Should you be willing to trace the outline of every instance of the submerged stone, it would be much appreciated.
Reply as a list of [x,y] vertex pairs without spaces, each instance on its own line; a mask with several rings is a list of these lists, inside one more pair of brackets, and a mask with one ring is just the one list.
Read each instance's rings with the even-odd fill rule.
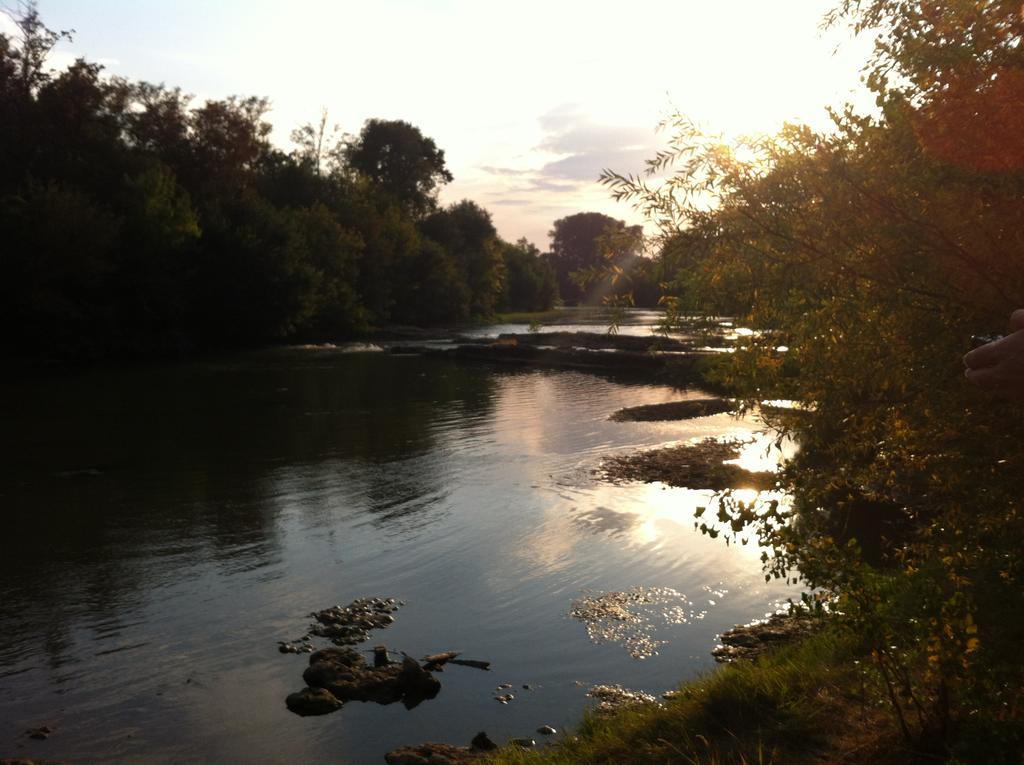
[[289,710],[301,716],[311,716],[328,714],[335,711],[343,706],[342,702],[326,689],[307,687],[286,697],[286,705]]

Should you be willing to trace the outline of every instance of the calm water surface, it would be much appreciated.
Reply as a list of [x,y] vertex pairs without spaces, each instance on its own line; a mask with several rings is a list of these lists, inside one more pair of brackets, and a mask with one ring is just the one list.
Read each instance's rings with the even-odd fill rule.
[[[2,555],[0,582],[0,754],[86,762],[383,762],[383,753],[398,745],[433,739],[465,744],[480,729],[499,740],[533,733],[541,723],[562,729],[580,719],[589,684],[614,683],[658,693],[711,667],[709,652],[721,630],[771,611],[793,591],[763,581],[756,549],[711,540],[694,531],[692,512],[709,494],[649,485],[611,486],[590,475],[603,456],[700,436],[748,432],[755,424],[723,415],[682,423],[613,423],[606,417],[620,407],[701,395],[653,385],[625,385],[574,372],[509,370],[377,353],[281,350],[200,363],[7,380],[0,386]],[[454,666],[443,672],[441,695],[413,709],[354,703],[327,717],[301,718],[285,710],[284,696],[300,688],[308,656],[280,655],[275,642],[304,635],[310,611],[364,596],[394,596],[407,604],[374,640],[415,656],[446,650],[493,662],[490,673]],[[657,626],[660,654],[638,662],[618,643],[594,644],[568,610],[580,593],[628,589],[637,585],[674,588],[687,596],[699,618]],[[534,685],[505,707],[491,698],[502,682]],[[46,723],[55,729],[48,741],[28,740],[23,731]]]

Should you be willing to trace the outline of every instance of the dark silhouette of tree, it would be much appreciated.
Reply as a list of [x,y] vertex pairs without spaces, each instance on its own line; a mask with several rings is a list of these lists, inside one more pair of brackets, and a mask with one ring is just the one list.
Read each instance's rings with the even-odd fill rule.
[[439,244],[428,238],[420,238],[416,250],[402,258],[402,271],[404,278],[395,282],[395,318],[404,323],[426,325],[465,320],[469,317],[471,295],[455,259]]
[[422,222],[421,229],[424,234],[442,246],[455,259],[461,279],[465,284],[471,297],[468,313],[480,317],[487,317],[493,314],[503,281],[504,265],[498,243],[497,232],[487,211],[470,200],[463,200],[431,215]]
[[539,249],[522,237],[514,244],[502,242],[502,250],[505,266],[505,280],[498,304],[499,311],[538,311],[551,309],[558,296],[556,277],[555,273],[549,262],[542,257]]
[[190,134],[190,120],[189,107],[192,97],[182,92],[180,88],[167,89],[163,86],[141,82],[128,85],[131,89],[130,97],[134,107],[126,115],[126,136],[130,145],[140,152],[157,156],[165,163],[180,172],[189,164],[192,148]]
[[445,166],[444,152],[438,148],[433,140],[424,136],[419,129],[405,121],[370,119],[364,125],[359,135],[348,145],[345,155],[350,168],[368,179],[415,216],[423,215],[436,207],[436,192],[441,185],[454,179]]
[[331,170],[343,161],[343,147],[339,138],[340,129],[338,125],[328,126],[328,111],[324,107],[316,123],[306,123],[292,131],[290,138],[297,148],[293,154],[298,161],[312,169],[315,175],[320,176],[324,170]]
[[597,289],[588,290],[580,285],[580,279],[583,275],[610,264],[612,260],[627,260],[638,255],[642,231],[641,226],[627,226],[625,222],[597,212],[582,212],[556,220],[549,235],[552,239],[550,261],[557,276],[559,293],[567,304],[575,304],[600,301]]
[[54,31],[48,28],[42,21],[35,0],[30,0],[24,4],[22,13],[3,11],[15,24],[19,33],[18,45],[12,47],[9,43],[5,46],[9,59],[14,79],[25,98],[35,94],[38,90],[50,77],[45,65],[47,56],[61,39],[70,39],[73,30]]
[[289,154],[271,146],[266,99],[236,96],[197,105],[181,89],[105,76],[101,66],[80,59],[58,73],[46,68],[47,53],[68,34],[47,29],[31,2],[16,20],[17,39],[0,36],[0,337],[13,352],[69,358],[164,355],[306,338],[335,340],[390,321],[426,324],[490,316],[500,301],[510,253],[484,209],[468,200],[438,211],[435,193],[451,176],[435,143],[406,121],[370,120],[348,144],[337,141],[325,115],[292,134],[298,148]]
[[188,175],[191,182],[210,193],[226,195],[251,185],[259,163],[270,151],[268,137],[272,127],[263,119],[270,103],[265,99],[253,97],[243,98],[232,97],[222,101],[208,101],[190,114],[190,126],[192,153]]

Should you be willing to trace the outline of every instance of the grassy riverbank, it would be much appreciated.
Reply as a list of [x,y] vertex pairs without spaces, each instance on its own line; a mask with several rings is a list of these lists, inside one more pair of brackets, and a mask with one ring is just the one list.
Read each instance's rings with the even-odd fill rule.
[[662,705],[643,705],[606,715],[589,712],[576,732],[553,746],[534,751],[509,746],[496,753],[490,762],[511,765],[515,763],[636,765],[652,763],[766,765],[770,763],[906,763],[936,760],[904,749],[895,720],[885,706],[883,692],[862,669],[852,639],[831,627],[756,660],[724,666],[698,680],[682,685],[677,695]]

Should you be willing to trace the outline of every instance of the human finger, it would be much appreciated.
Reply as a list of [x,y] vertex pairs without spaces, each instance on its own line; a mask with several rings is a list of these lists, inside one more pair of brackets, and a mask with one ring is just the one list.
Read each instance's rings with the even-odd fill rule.
[[1012,332],[1018,331],[1024,329],[1024,309],[1017,309],[1011,314],[1009,322],[1010,330]]
[[986,366],[984,367],[970,367],[965,370],[965,376],[971,383],[984,390],[993,391],[1003,387],[1003,382],[1001,374],[996,366]]
[[1024,402],[1024,387],[1020,384],[1019,380],[1015,382],[1006,378],[1005,373],[1001,366],[996,366],[977,369],[965,369],[965,376],[980,390],[988,394],[1011,400]]
[[1003,348],[1001,344],[1005,338],[982,345],[964,355],[963,360],[964,365],[971,369],[977,369],[994,365],[999,362],[1003,355]]

